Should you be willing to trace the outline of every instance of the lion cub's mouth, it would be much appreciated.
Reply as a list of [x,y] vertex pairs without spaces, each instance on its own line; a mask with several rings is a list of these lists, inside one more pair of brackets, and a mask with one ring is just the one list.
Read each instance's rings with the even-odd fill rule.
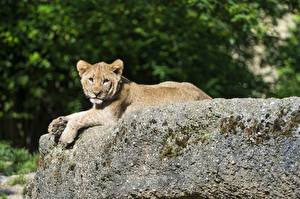
[[102,104],[103,100],[96,98],[90,98],[90,102],[92,102],[94,104]]

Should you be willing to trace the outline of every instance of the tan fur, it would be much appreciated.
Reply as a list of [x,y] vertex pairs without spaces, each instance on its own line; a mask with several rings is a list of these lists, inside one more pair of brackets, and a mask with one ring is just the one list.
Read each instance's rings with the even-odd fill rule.
[[66,124],[66,126],[61,135],[60,142],[67,144],[72,143],[77,134],[78,130],[84,127],[99,125],[113,124],[125,115],[131,113],[131,112],[145,107],[182,102],[208,99],[212,98],[191,83],[166,82],[155,85],[143,85],[132,82],[123,77],[122,78],[123,62],[119,59],[110,64],[102,62],[92,65],[82,60],[77,63],[77,69],[81,78],[82,86],[85,94],[93,104],[93,108],[89,110],[57,118],[51,122],[48,129],[50,133],[57,133],[56,131]]

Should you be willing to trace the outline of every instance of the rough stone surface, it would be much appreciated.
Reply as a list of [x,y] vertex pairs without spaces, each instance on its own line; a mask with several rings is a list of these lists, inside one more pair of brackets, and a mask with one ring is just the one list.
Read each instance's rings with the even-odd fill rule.
[[81,134],[74,145],[66,149],[56,144],[54,136],[47,134],[42,136],[40,140],[40,147],[41,157],[39,169],[32,183],[28,184],[26,198],[77,199],[92,198],[237,198],[300,198],[300,98],[292,97],[284,99],[219,99],[166,106],[141,110],[121,120],[114,126],[100,126],[87,129]]

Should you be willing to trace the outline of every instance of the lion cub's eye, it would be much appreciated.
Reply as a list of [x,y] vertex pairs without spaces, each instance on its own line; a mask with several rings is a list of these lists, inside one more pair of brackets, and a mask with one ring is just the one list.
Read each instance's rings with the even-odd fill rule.
[[88,81],[91,83],[93,83],[93,78],[88,78]]
[[104,79],[103,82],[103,84],[105,84],[109,83],[109,80],[108,79]]

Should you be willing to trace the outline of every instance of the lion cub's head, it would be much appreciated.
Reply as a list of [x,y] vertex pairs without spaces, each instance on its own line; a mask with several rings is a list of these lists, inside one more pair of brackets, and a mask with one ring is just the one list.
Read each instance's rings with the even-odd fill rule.
[[112,99],[118,91],[119,82],[120,82],[123,69],[123,61],[119,59],[110,64],[104,62],[100,62],[93,65],[81,60],[77,64],[77,69],[79,74],[81,78],[81,83],[85,94],[90,100],[94,104],[100,104],[106,100]]

